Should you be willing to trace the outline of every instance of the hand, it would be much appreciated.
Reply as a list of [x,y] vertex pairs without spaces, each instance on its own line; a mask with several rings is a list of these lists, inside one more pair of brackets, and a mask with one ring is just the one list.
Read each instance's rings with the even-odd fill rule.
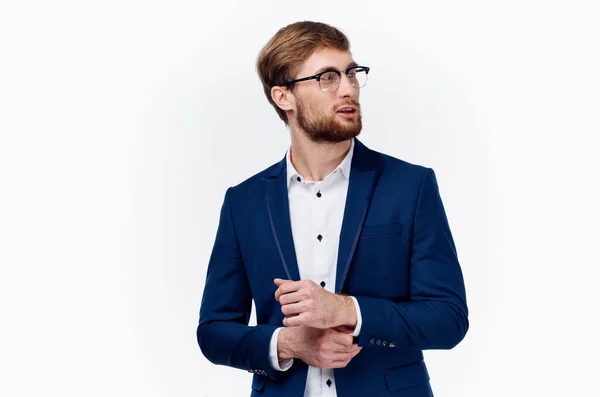
[[310,280],[293,281],[278,279],[273,280],[278,287],[275,293],[275,298],[281,305],[282,313],[286,316],[282,323],[288,327],[303,325],[321,329],[345,326],[346,330],[351,329],[350,334],[356,325],[357,321],[355,308],[351,298],[329,292]]
[[331,329],[318,329],[305,326],[296,326],[298,327],[283,328],[278,335],[278,356],[279,360],[283,360],[293,358],[299,358],[307,364],[319,368],[343,368],[363,349],[352,343],[353,337],[347,334]]

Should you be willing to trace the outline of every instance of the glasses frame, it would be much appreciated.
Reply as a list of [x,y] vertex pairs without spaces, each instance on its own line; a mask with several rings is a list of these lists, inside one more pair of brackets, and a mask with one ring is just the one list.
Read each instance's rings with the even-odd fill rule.
[[[365,74],[368,75],[371,67],[356,65],[350,67],[345,70],[341,71],[333,69],[328,69],[321,72],[315,75],[301,78],[289,81],[282,84],[282,86],[290,87],[292,85],[296,83],[316,79],[319,85],[319,88],[324,92],[335,92],[339,87],[339,82],[335,90],[331,91],[325,91],[321,88],[320,81],[321,76],[326,73],[333,72],[337,74],[341,83],[341,74],[344,73],[348,78],[348,73],[353,69],[364,69]],[[353,88],[359,88],[361,87],[355,87],[355,85],[350,82]]]

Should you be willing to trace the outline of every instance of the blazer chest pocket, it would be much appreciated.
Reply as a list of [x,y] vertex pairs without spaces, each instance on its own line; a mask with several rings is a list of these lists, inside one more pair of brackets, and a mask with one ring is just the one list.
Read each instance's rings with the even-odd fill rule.
[[402,231],[403,224],[399,223],[395,223],[393,224],[384,224],[378,225],[364,226],[361,233],[361,238],[368,238],[388,236],[395,235],[400,235]]

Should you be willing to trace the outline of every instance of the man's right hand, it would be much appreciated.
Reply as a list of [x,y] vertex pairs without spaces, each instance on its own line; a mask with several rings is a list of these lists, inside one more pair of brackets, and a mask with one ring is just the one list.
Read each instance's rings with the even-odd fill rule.
[[292,358],[299,358],[307,364],[319,368],[344,368],[350,361],[354,357],[363,349],[356,344],[353,344],[353,337],[347,333],[332,329],[320,329],[303,326],[282,328],[279,333],[277,347],[279,360],[284,360]]

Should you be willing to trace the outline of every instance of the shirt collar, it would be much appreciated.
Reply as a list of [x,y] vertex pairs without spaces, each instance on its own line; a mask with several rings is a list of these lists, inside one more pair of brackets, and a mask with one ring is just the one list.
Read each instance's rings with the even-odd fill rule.
[[[352,137],[350,149],[347,154],[340,164],[336,168],[336,169],[329,174],[326,178],[330,175],[336,170],[340,169],[342,173],[349,181],[350,175],[351,165],[355,143]],[[287,166],[286,170],[287,174],[287,184],[288,190],[292,178],[302,177],[296,170],[293,166],[290,157],[290,153],[291,145],[286,152],[286,162]]]

